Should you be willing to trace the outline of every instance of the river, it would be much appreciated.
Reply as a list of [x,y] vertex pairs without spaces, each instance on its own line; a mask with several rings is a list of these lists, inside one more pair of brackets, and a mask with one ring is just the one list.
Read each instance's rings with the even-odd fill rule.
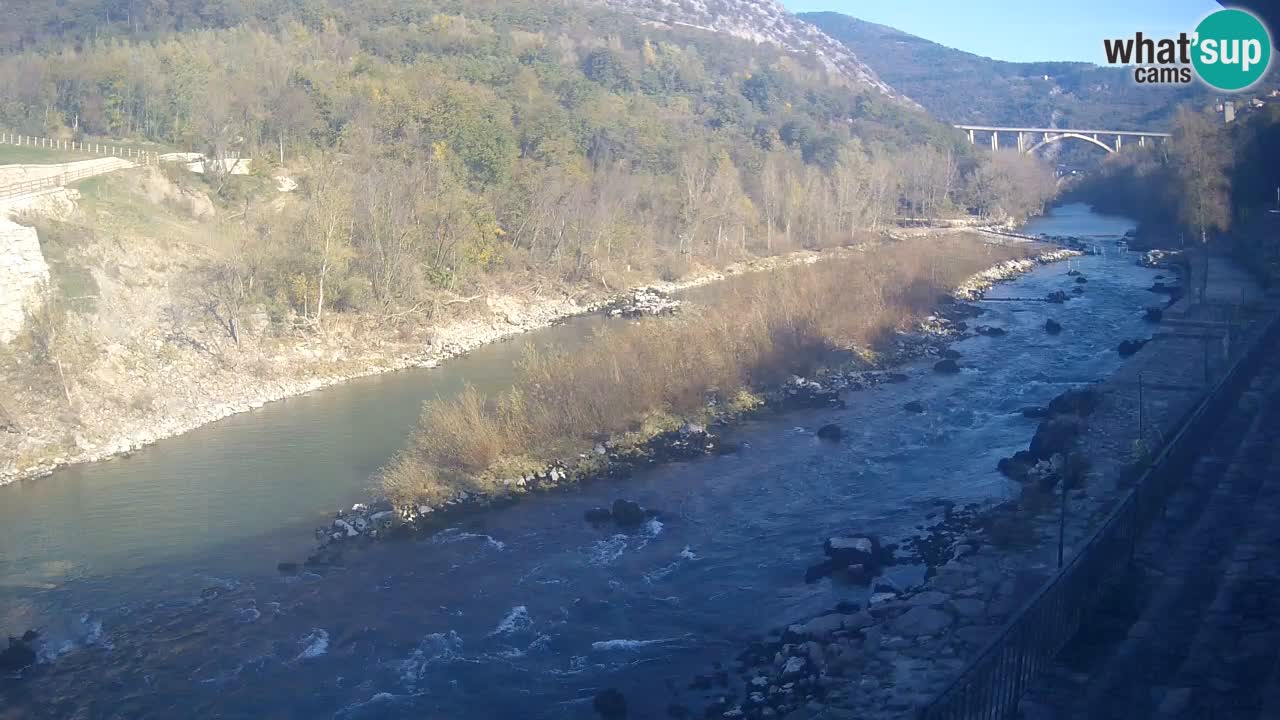
[[[620,687],[641,717],[662,717],[693,676],[733,657],[751,634],[865,595],[865,588],[803,582],[804,568],[819,558],[821,538],[845,528],[902,539],[936,509],[939,500],[988,503],[1011,497],[1015,487],[995,471],[996,460],[1026,446],[1035,426],[1017,410],[1045,403],[1068,386],[1104,379],[1121,364],[1114,347],[1122,340],[1150,335],[1139,311],[1160,298],[1147,292],[1154,274],[1114,247],[1133,222],[1069,204],[1028,225],[1027,232],[1093,237],[1108,253],[1072,261],[1089,279],[1086,294],[1065,304],[990,302],[981,323],[1007,328],[1008,336],[971,338],[955,344],[969,369],[956,376],[936,375],[925,362],[905,369],[912,380],[849,395],[848,409],[792,412],[747,423],[731,433],[741,452],[660,467],[624,481],[598,483],[488,512],[428,539],[383,544],[348,556],[346,569],[281,577],[276,562],[298,559],[314,544],[310,532],[332,509],[365,497],[369,475],[401,447],[425,399],[458,391],[464,380],[485,388],[503,386],[524,346],[579,343],[602,318],[580,318],[479,350],[440,367],[366,378],[234,416],[120,459],[60,470],[50,477],[0,488],[0,629],[41,628],[45,661],[19,683],[0,681],[0,701],[36,717],[376,717],[519,718],[591,717],[590,698],[600,687]],[[662,518],[629,535],[587,525],[582,511],[628,497],[662,512]],[[988,297],[1037,297],[1074,286],[1059,263],[992,290]],[[832,421],[846,430],[843,444],[820,444],[812,430]],[[901,409],[908,400],[921,400],[928,412],[912,416]],[[1042,331],[1047,316],[1065,326],[1059,337]]]

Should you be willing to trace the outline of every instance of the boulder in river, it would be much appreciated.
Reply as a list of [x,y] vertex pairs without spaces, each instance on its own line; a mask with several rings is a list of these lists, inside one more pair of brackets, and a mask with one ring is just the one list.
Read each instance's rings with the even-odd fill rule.
[[1003,328],[991,326],[981,325],[975,328],[975,330],[978,334],[990,337],[998,337],[1006,335],[1007,331]]
[[1046,320],[1044,326],[1047,333],[1051,335],[1056,335],[1062,332],[1062,325],[1055,320],[1051,318]]
[[948,359],[956,360],[960,359],[962,355],[959,351],[949,348],[942,351],[942,357]]
[[33,643],[40,637],[38,632],[31,630],[25,633],[20,637],[8,637],[8,646],[4,651],[0,651],[0,672],[10,673],[20,671],[36,662],[37,654]]
[[609,522],[613,519],[613,515],[610,509],[606,508],[592,508],[584,512],[584,519],[588,522],[594,525],[603,524]]
[[1084,284],[1088,283],[1088,279],[1083,275],[1076,277],[1075,282],[1078,284]]
[[840,442],[843,432],[839,426],[834,424],[828,424],[821,427],[817,430],[816,435],[819,439],[831,442]]
[[919,401],[910,401],[903,406],[905,411],[918,414],[925,412],[925,406]]
[[1072,293],[1075,295],[1083,295],[1085,291],[1083,287],[1079,286],[1073,288]]
[[635,502],[623,499],[618,499],[613,502],[611,514],[613,519],[620,527],[638,527],[649,519],[642,506]]
[[1144,320],[1151,323],[1158,323],[1162,321],[1163,315],[1163,309],[1158,306],[1148,306],[1144,312]]
[[960,372],[960,368],[957,362],[952,359],[949,358],[938,361],[934,366],[934,370],[939,373],[948,374],[955,374]]
[[1070,416],[1057,416],[1049,419],[1041,423],[1032,439],[1029,450],[1036,461],[1051,459],[1054,454],[1066,452],[1070,448],[1080,431],[1080,424],[1077,418]]
[[1020,483],[1025,482],[1036,462],[1029,450],[1017,451],[1012,457],[1000,459],[996,469],[1009,478]]
[[628,715],[626,699],[621,692],[615,688],[608,688],[596,694],[593,700],[593,707],[599,716],[604,720],[625,720]]
[[1097,391],[1091,388],[1069,389],[1055,397],[1048,406],[1049,415],[1077,415],[1082,417],[1090,415],[1100,402],[1101,397]]
[[1118,347],[1118,351],[1121,357],[1129,357],[1135,354],[1145,346],[1148,340],[1125,340],[1120,343]]
[[1055,304],[1062,304],[1066,302],[1069,296],[1063,291],[1059,290],[1048,294],[1046,297],[1047,302]]

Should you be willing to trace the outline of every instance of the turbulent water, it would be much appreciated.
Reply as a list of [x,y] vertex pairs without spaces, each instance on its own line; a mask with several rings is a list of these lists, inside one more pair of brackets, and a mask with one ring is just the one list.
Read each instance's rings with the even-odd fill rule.
[[[44,630],[43,662],[20,683],[0,681],[1,702],[39,717],[85,717],[591,718],[590,697],[602,687],[622,688],[639,717],[662,716],[668,704],[694,700],[685,690],[691,677],[733,657],[752,634],[864,594],[866,589],[803,581],[804,568],[819,558],[822,537],[843,529],[880,533],[890,540],[908,535],[944,500],[990,503],[1011,496],[1014,487],[994,470],[997,459],[1025,446],[1035,427],[1018,409],[1044,403],[1069,386],[1103,379],[1119,365],[1118,342],[1151,334],[1140,318],[1154,273],[1140,268],[1113,243],[1132,223],[1069,206],[1027,228],[1032,232],[1094,236],[1109,254],[1072,262],[1089,278],[1086,294],[1065,304],[990,302],[981,323],[1007,328],[1008,336],[960,341],[962,374],[938,376],[924,363],[906,369],[912,380],[850,395],[845,410],[795,412],[751,423],[731,433],[743,448],[738,454],[668,465],[626,480],[528,499],[419,541],[388,543],[347,556],[348,567],[325,575],[277,576],[275,563],[301,556],[321,513],[358,496],[369,472],[400,446],[423,398],[455,390],[464,378],[500,385],[522,343],[573,341],[595,320],[569,324],[451,362],[440,369],[373,378],[235,417],[111,463],[91,465],[0,491],[0,626],[13,632],[34,626]],[[633,498],[663,514],[633,533],[591,527],[582,512],[619,497]],[[1075,286],[1060,263],[993,290],[989,297],[1036,297]],[[846,429],[841,445],[819,444],[812,431],[832,421]],[[1063,323],[1061,336],[1043,332],[1047,316]],[[922,416],[901,409],[911,399],[926,405]]]

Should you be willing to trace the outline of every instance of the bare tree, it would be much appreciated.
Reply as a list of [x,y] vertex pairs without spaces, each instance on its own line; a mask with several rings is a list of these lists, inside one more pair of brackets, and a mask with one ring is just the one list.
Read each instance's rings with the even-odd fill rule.
[[352,255],[351,241],[354,222],[350,204],[351,198],[342,169],[333,157],[323,157],[314,165],[307,187],[309,205],[301,227],[302,242],[309,259],[316,282],[317,294],[313,321],[316,327],[322,327],[326,298],[326,286],[335,271],[344,271]]
[[1210,230],[1224,231],[1229,227],[1231,219],[1230,181],[1227,173],[1232,161],[1231,150],[1226,137],[1208,114],[1181,107],[1175,119],[1172,160],[1179,186],[1179,211],[1182,222],[1199,234],[1203,259],[1199,293],[1202,301],[1207,291],[1208,269],[1208,246]]

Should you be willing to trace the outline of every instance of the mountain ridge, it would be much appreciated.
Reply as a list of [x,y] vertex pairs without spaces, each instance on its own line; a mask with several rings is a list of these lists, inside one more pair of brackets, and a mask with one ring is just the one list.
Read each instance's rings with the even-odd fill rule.
[[1128,69],[1070,61],[1016,62],[998,60],[948,47],[891,27],[834,12],[799,13],[799,17],[843,43],[867,63],[876,74],[900,92],[907,94],[937,118],[950,123],[1058,127],[1103,127],[1120,130],[1164,130],[1169,126],[1175,106],[1184,102],[1211,99],[1210,92],[1199,86],[1141,86],[1134,82]]

